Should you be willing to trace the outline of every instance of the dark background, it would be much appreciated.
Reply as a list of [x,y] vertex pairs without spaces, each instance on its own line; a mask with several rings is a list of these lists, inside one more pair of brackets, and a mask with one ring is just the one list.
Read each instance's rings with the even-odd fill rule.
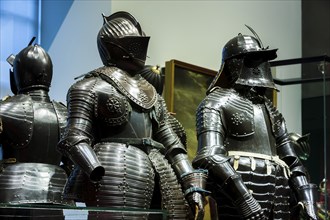
[[[310,173],[312,182],[318,184],[325,176],[324,166],[325,162],[324,158],[327,158],[326,165],[327,163],[327,176],[329,179],[330,165],[330,140],[329,136],[330,132],[329,110],[330,104],[330,98],[329,93],[330,81],[326,81],[325,86],[322,82],[316,83],[302,83],[302,130],[303,134],[310,133],[311,156],[308,160],[304,162]],[[330,0],[302,0],[302,57],[309,57],[325,55],[330,56]],[[322,75],[318,69],[318,63],[302,64],[302,78],[307,78],[312,75],[317,76],[322,78]],[[326,68],[328,78],[330,74],[330,62]],[[326,142],[326,151],[324,150],[325,140]],[[326,131],[326,141],[324,137]],[[324,113],[329,115],[325,117]]]

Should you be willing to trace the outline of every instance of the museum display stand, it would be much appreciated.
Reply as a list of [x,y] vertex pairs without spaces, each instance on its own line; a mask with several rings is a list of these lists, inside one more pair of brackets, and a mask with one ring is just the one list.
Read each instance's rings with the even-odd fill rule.
[[109,219],[106,217],[114,213],[122,215],[122,219],[128,219],[130,218],[125,218],[125,216],[141,216],[141,219],[159,220],[163,220],[168,219],[168,213],[163,210],[158,210],[152,209],[148,210],[142,209],[114,209],[103,207],[85,207],[83,203],[77,203],[77,206],[67,206],[53,205],[31,204],[20,205],[0,204],[0,220],[4,219],[37,220],[45,219],[46,220],[58,219],[65,220],[105,219]]

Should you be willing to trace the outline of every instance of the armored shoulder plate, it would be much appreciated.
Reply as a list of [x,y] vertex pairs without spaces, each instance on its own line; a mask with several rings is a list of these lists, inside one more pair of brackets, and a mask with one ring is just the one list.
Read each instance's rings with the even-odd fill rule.
[[282,136],[286,131],[287,133],[285,121],[282,115],[276,108],[270,100],[266,99],[266,108],[269,114],[272,126],[272,132],[273,132],[275,137],[277,137]]
[[202,101],[199,105],[196,112],[196,123],[197,135],[198,135],[205,132],[206,131],[217,131],[223,133],[223,127],[222,118],[220,117],[221,113],[220,108],[226,101],[227,97],[222,94],[222,90],[218,87],[214,87],[211,91]]
[[199,107],[200,108],[207,108],[215,110],[218,110],[227,103],[230,96],[233,92],[233,90],[220,88],[221,87],[215,87],[201,103]]
[[92,72],[98,73],[101,78],[110,83],[114,86],[122,93],[132,101],[136,104],[145,109],[151,109],[157,101],[157,93],[154,87],[147,81],[139,75],[132,77],[126,72],[117,68],[113,67],[102,67]]
[[[3,142],[13,147],[18,148],[22,148],[28,145],[31,140],[33,131],[33,124],[34,116],[33,111],[32,100],[30,96],[26,95],[17,95],[8,98],[4,101],[0,103],[0,118],[1,116],[3,130],[2,135],[5,136]],[[17,130],[18,126],[20,129],[20,135],[17,135]]]
[[[90,118],[92,114],[95,118],[108,126],[115,126],[120,125],[128,121],[129,114],[131,111],[131,107],[129,102],[127,98],[121,93],[111,84],[103,79],[98,74],[94,75],[92,71],[92,74],[79,81],[72,86],[69,91],[68,100],[70,103],[69,107],[70,115],[76,117],[83,118],[89,121],[93,119]],[[94,112],[90,115],[84,112]]]
[[206,106],[210,106],[211,108],[216,110],[220,112],[224,126],[227,128],[227,132],[231,135],[237,137],[245,137],[254,134],[254,116],[252,103],[248,100],[241,98],[234,90],[230,89],[225,89],[219,88],[214,90],[209,94],[207,99],[204,100]]

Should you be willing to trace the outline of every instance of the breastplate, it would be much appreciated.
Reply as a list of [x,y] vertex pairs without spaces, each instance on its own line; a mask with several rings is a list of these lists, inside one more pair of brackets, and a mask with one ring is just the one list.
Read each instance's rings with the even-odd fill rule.
[[139,111],[139,109],[135,109],[133,108],[130,112],[126,122],[117,126],[108,126],[105,124],[101,125],[101,127],[98,127],[98,132],[100,139],[100,141],[105,140],[120,138],[151,138],[152,136],[152,120],[149,113],[147,112]]
[[243,151],[256,153],[270,155],[276,155],[275,139],[273,134],[271,130],[271,126],[269,117],[264,105],[253,105],[253,116],[254,132],[252,135],[245,137],[240,137],[228,136],[225,141],[225,146],[228,151]]

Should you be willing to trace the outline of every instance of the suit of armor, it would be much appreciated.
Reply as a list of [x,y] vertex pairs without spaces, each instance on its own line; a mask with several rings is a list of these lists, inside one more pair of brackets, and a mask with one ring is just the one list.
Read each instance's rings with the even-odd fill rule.
[[[62,156],[57,150],[56,146],[65,127],[66,121],[67,110],[65,106],[59,102],[51,101],[48,92],[51,80],[52,72],[52,64],[49,56],[39,45],[30,45],[25,48],[17,55],[8,60],[13,66],[13,72],[11,72],[11,86],[12,90],[15,95],[4,99],[0,102],[0,119],[2,122],[2,130],[0,133],[0,142],[2,146],[3,154],[3,158],[0,162],[0,203],[16,205],[21,204],[55,204],[60,205],[67,204],[62,199],[62,195],[65,183],[67,179],[67,174],[60,166]],[[41,214],[49,217],[53,214],[51,211]],[[4,211],[8,215],[8,210]]]
[[[200,212],[195,215],[202,217],[204,185],[206,181],[206,175],[205,171],[194,170],[187,157],[186,150],[173,130],[168,120],[169,115],[163,98],[157,94],[155,88],[136,72],[143,68],[146,55],[145,37],[135,19],[128,12],[118,12],[108,17],[104,17],[105,22],[99,33],[98,40],[100,53],[104,66],[90,72],[81,80],[72,85],[68,92],[67,100],[69,112],[67,130],[58,147],[63,154],[68,156],[77,166],[70,176],[64,196],[79,201],[85,202],[88,207],[98,207],[117,208],[119,212],[90,214],[90,219],[146,219],[148,215],[136,211],[154,208],[163,209],[169,212],[169,219],[186,219],[189,215],[189,209],[188,204],[199,207]],[[137,212],[125,212],[126,208]],[[161,201],[156,200],[161,197]]]
[[[276,50],[268,50],[262,47],[261,40],[251,36],[239,34],[225,45],[223,52],[223,61],[222,68],[209,89],[208,94],[199,106],[196,115],[196,121],[199,150],[193,161],[194,167],[208,169],[209,173],[208,185],[212,191],[211,195],[217,203],[217,212],[219,219],[291,219],[291,208],[298,204],[302,206],[307,219],[317,219],[315,212],[315,186],[309,183],[306,170],[301,163],[294,150],[294,145],[289,137],[283,117],[264,94],[266,89],[277,89],[272,81],[268,60],[276,58]],[[220,83],[227,81],[226,85]]]

